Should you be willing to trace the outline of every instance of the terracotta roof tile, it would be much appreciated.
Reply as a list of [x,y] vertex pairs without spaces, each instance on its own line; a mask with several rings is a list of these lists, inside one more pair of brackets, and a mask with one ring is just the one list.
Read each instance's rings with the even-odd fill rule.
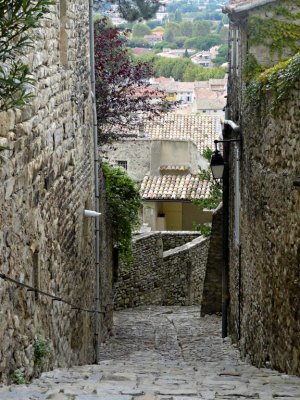
[[151,139],[164,140],[162,139],[175,140],[191,140],[196,144],[198,151],[202,154],[204,149],[207,147],[214,149],[214,140],[218,138],[220,131],[220,121],[218,117],[209,116],[191,115],[171,114],[167,114],[146,124],[145,129],[146,134],[148,134]]
[[127,127],[114,126],[114,133],[123,139],[129,139],[141,137],[156,140],[190,140],[195,143],[200,154],[202,154],[204,149],[208,147],[214,150],[214,140],[219,138],[221,127],[220,117],[215,116],[189,115],[170,113],[156,117],[149,121],[145,122],[141,133],[138,123],[135,128]]
[[175,175],[153,176],[145,176],[141,186],[141,195],[143,200],[190,200],[198,198],[208,198],[210,190],[210,182],[201,180],[198,175],[190,174],[185,175]]
[[167,171],[174,172],[185,172],[189,171],[189,166],[187,165],[182,165],[178,164],[176,165],[172,164],[174,165],[161,165],[160,167],[160,171],[164,173],[169,172]]

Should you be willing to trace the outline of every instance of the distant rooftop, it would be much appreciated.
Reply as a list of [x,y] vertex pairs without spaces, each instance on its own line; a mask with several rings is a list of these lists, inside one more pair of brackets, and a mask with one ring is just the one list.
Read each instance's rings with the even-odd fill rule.
[[151,139],[156,139],[161,140],[165,139],[174,140],[190,140],[195,143],[200,154],[202,154],[205,148],[210,147],[208,148],[214,149],[214,140],[218,138],[221,128],[220,120],[218,117],[210,116],[191,115],[173,114],[167,114],[146,123],[145,131]]
[[145,176],[142,183],[140,192],[143,200],[176,200],[189,201],[198,198],[208,198],[210,191],[210,182],[201,180],[198,175],[190,174],[185,175],[174,175],[152,176]]
[[197,147],[197,149],[201,155],[206,147],[214,149],[214,140],[219,138],[221,131],[221,125],[220,118],[216,116],[190,115],[170,113],[156,117],[145,123],[142,130],[137,124],[135,128],[115,126],[116,134],[124,139],[128,138],[129,139],[141,137],[156,140],[191,140]]

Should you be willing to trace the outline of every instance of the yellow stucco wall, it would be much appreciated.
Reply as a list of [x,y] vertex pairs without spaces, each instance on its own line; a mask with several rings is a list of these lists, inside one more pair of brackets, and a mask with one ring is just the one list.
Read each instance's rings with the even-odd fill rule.
[[183,203],[182,206],[182,230],[193,230],[193,222],[200,223],[204,223],[211,222],[212,218],[212,212],[202,212],[198,207],[191,203]]
[[[154,232],[156,230],[179,231],[181,230],[186,231],[194,231],[193,222],[200,223],[207,223],[212,221],[212,212],[203,212],[196,206],[191,203],[169,202],[145,202],[143,208],[143,222],[148,224]],[[163,213],[165,217],[165,227],[162,221],[158,222],[157,217]]]
[[166,226],[167,230],[173,231],[177,231],[182,230],[182,205],[181,203],[173,202],[166,202],[162,203],[162,208],[166,218]]

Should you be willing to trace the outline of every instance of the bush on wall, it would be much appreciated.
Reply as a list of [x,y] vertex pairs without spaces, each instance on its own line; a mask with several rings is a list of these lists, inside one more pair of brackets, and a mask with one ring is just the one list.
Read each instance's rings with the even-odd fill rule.
[[136,184],[129,176],[123,168],[115,167],[110,166],[108,163],[103,163],[102,168],[105,181],[106,196],[108,208],[108,215],[112,225],[113,241],[119,252],[121,259],[127,263],[130,263],[132,259],[131,241],[133,231],[139,227],[140,223],[138,214],[142,204],[139,190]]

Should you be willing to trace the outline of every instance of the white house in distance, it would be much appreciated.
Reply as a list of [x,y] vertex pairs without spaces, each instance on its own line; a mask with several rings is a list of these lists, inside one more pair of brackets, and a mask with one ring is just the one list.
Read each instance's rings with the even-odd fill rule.
[[191,61],[195,64],[199,66],[202,66],[208,68],[213,66],[213,64],[211,60],[211,56],[210,51],[200,51],[202,52],[198,52],[190,57]]
[[226,102],[225,98],[227,90],[227,78],[223,79],[211,79],[207,81],[189,82],[177,82],[172,78],[151,78],[150,83],[152,87],[166,93],[166,97],[168,101],[175,101],[179,102],[183,105],[190,105],[189,109],[189,113],[203,114],[219,116],[219,117],[224,118],[224,109]]
[[152,230],[193,230],[193,222],[202,223],[211,222],[211,211],[202,212],[191,200],[201,197],[208,197],[210,192],[210,183],[199,178],[199,168],[207,170],[208,162],[202,155],[205,148],[213,149],[215,139],[220,137],[221,127],[219,119],[211,116],[183,115],[170,113],[147,122],[142,129],[119,131],[121,138],[107,154],[108,160],[111,164],[125,168],[130,176],[140,184],[143,203],[143,222],[149,225]]

